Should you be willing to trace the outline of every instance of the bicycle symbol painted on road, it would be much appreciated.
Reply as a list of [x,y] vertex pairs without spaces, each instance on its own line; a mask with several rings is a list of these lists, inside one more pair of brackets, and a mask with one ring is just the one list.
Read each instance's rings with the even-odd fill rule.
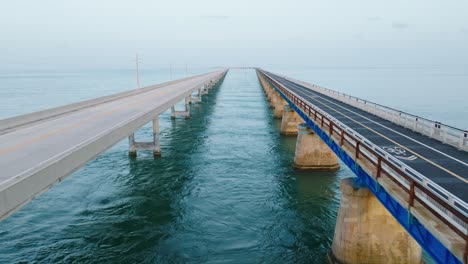
[[391,147],[387,146],[384,146],[383,149],[387,152],[391,154],[400,159],[402,159],[412,161],[416,159],[418,158],[414,155],[410,155],[408,156],[406,149],[396,146]]

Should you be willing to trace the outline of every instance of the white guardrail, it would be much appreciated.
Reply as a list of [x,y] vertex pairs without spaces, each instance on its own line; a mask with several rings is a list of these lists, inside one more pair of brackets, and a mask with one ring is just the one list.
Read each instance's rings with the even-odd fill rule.
[[[356,139],[379,155],[391,164],[399,169],[416,182],[425,187],[427,191],[433,194],[464,216],[468,216],[468,204],[423,175],[399,160],[355,131],[321,109],[312,104],[292,91],[288,89],[288,91],[321,114],[345,131],[354,137],[347,138],[346,140],[351,143],[357,144]],[[418,197],[426,202],[434,210],[441,215],[444,215],[448,221],[459,228],[463,233],[468,234],[468,227],[467,223],[458,218],[437,202],[432,199],[422,192],[417,192]],[[409,182],[388,166],[384,168],[399,182],[409,190]],[[307,83],[293,79],[281,76],[281,77],[308,87],[312,86]],[[365,153],[367,157],[377,163],[377,157],[373,157],[372,153]],[[319,89],[323,89],[327,91],[332,91],[328,89],[314,86],[316,91],[322,93]],[[330,94],[335,94],[333,98],[338,97],[340,93],[334,91]],[[267,72],[262,72],[272,78]],[[403,113],[396,110],[390,109],[399,113]],[[360,99],[358,102],[365,101]],[[356,98],[347,96],[348,98]],[[338,132],[337,128],[333,128]],[[347,103],[344,99],[343,102]],[[357,101],[352,99],[352,101]],[[375,109],[380,109],[376,107]]]
[[468,131],[457,128],[435,121],[424,118],[388,107],[359,98],[342,93],[326,88],[290,78],[282,76],[281,77],[300,84],[322,94],[326,95],[337,100],[355,107],[375,115],[401,126],[422,134],[446,144],[453,146],[461,150],[468,152]]

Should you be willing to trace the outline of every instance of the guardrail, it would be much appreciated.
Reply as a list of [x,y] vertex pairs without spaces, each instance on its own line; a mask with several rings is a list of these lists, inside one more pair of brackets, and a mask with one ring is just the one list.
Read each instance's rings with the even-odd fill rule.
[[320,93],[375,115],[387,120],[391,122],[427,136],[464,151],[468,151],[468,131],[464,130],[432,120],[421,117],[402,111],[366,100],[339,92],[313,84],[309,84],[305,82],[282,76],[281,77],[300,84],[313,90]]
[[[345,146],[353,152],[355,160],[362,159],[366,160],[375,167],[375,176],[377,182],[380,177],[387,177],[406,192],[408,195],[408,212],[414,205],[416,201],[445,224],[465,241],[468,248],[468,205],[463,201],[426,177],[400,161],[361,135],[321,109],[310,103],[300,96],[288,89],[265,72],[259,71],[272,83],[293,103],[299,108],[337,143],[342,147]],[[467,253],[465,249],[465,259]]]

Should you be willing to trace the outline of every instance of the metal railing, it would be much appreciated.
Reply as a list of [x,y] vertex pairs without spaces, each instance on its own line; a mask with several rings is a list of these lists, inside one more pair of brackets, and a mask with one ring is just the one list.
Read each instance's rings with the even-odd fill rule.
[[468,131],[464,130],[432,120],[421,117],[402,111],[366,100],[339,92],[313,84],[309,84],[305,82],[282,76],[281,77],[300,84],[315,91],[347,104],[355,107],[380,117],[401,126],[412,130],[464,151],[468,151]]
[[355,160],[367,161],[374,166],[375,176],[376,182],[382,177],[386,177],[396,184],[406,192],[408,196],[408,212],[414,205],[416,201],[445,224],[458,235],[463,239],[468,247],[468,205],[463,201],[426,177],[397,159],[393,156],[335,118],[298,95],[291,91],[271,77],[268,73],[261,71],[262,74],[272,83],[294,104],[298,107],[339,145],[348,149],[353,153]]

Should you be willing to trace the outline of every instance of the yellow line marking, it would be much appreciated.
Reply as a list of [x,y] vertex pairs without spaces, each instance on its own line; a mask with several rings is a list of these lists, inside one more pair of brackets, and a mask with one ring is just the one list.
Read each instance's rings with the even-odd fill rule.
[[[345,117],[362,126],[368,129],[376,134],[405,149],[422,159],[439,168],[463,181],[464,183],[468,183],[468,180],[461,176],[453,172],[430,160],[408,148],[389,138],[380,133],[365,125],[359,122],[337,110],[330,107],[321,102],[320,102],[315,99],[311,98],[313,100],[321,104],[326,107],[339,113]],[[323,98],[321,95],[321,98],[333,104],[349,111],[352,111],[346,108],[328,100],[329,99]]]

